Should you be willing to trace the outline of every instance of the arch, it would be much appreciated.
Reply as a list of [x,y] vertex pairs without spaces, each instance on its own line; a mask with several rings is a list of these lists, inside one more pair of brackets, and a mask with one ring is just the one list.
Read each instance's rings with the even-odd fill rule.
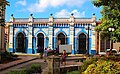
[[37,37],[38,34],[41,33],[45,36],[47,36],[45,32],[43,31],[40,31],[36,32],[34,36]]
[[18,31],[17,33],[16,31],[16,34],[14,34],[16,38],[19,33],[23,33],[25,37],[27,36],[25,32],[23,31]]
[[87,48],[86,50],[87,46],[87,38],[86,34],[82,33],[78,35],[78,53],[81,54],[86,54]]
[[26,39],[26,38],[23,32],[19,32],[16,36],[16,52],[20,52],[25,53],[26,43],[25,45],[26,41],[25,43]]
[[38,46],[37,52],[43,52],[44,50],[44,34],[42,33],[38,33],[37,36],[37,48]]
[[67,38],[65,34],[61,32],[57,35],[56,39],[57,41],[57,49],[59,45],[67,44],[66,43],[66,38]]
[[82,29],[81,31],[77,33],[77,37],[78,36],[82,33],[84,33],[87,37],[87,33],[85,29]]
[[57,37],[58,35],[58,34],[62,33],[66,36],[68,35],[63,31],[59,31],[61,32],[57,32],[56,35]]

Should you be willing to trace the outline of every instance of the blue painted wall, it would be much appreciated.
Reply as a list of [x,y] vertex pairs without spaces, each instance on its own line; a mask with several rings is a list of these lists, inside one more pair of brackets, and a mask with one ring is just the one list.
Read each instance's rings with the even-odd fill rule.
[[[24,32],[25,31],[21,29],[26,28],[30,27],[28,26],[22,26],[24,27],[19,26],[15,26],[13,27],[18,29],[18,31],[15,35],[15,31],[13,34],[14,34],[14,39],[13,37],[14,40],[13,41],[14,45],[13,43],[13,48],[9,48],[9,52],[16,52],[16,38],[17,34],[21,32],[24,33],[25,37],[26,37],[25,42],[25,46],[26,44],[25,50],[27,54],[36,54],[37,52],[37,46],[36,48],[37,43],[36,42],[37,38],[37,34],[42,33],[43,33],[43,35],[47,38],[44,38],[44,44],[45,42],[44,47],[44,48],[49,46],[49,38],[46,37],[49,37],[49,33],[47,35],[46,32],[43,31],[42,28],[48,28],[50,27],[46,25],[44,26],[40,26],[34,25],[32,28],[32,48],[28,48],[28,44],[29,46],[28,42],[29,40],[28,39],[28,35]],[[57,47],[57,42],[56,38],[59,33],[63,33],[67,38],[66,40],[66,44],[70,44],[70,26],[68,25],[58,26],[60,25],[53,25],[53,36],[52,40],[53,38],[52,42],[53,46],[52,44],[53,49],[56,49]],[[85,29],[84,27],[79,24],[77,24],[76,26],[75,24],[74,31],[74,40],[73,38],[74,42],[73,44],[74,44],[72,52],[72,54],[77,54],[78,53],[77,48],[78,50],[78,39],[77,39],[79,35],[79,34],[84,33],[87,37],[88,35],[88,34]],[[97,52],[92,50],[91,51],[92,43],[92,38],[90,38],[92,35],[92,30],[90,31],[89,44],[89,54],[94,54]],[[55,33],[54,32],[55,28],[56,29],[59,28],[59,29],[60,30]],[[81,29],[78,33],[75,29],[78,29],[76,28]],[[38,28],[40,29],[36,32],[34,32],[36,28]],[[65,33],[64,28],[68,29]],[[30,32],[28,31],[27,31],[28,33]],[[76,31],[77,33],[78,34],[75,33]],[[49,30],[47,31],[49,32]]]

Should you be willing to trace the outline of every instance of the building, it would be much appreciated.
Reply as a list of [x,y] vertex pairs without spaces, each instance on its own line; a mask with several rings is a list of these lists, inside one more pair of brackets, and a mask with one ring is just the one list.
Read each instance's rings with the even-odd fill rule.
[[95,14],[93,14],[92,18],[75,18],[73,14],[71,14],[70,18],[54,18],[51,13],[50,18],[34,18],[32,14],[31,14],[29,18],[15,18],[12,14],[9,22],[6,22],[7,27],[8,27],[7,31],[8,31],[8,43],[9,48],[8,51],[11,52],[16,53],[20,52],[30,54],[34,54],[39,52],[38,49],[39,46],[40,50],[42,50],[47,47],[49,47],[52,49],[57,49],[60,44],[65,44],[72,45],[72,54],[85,54],[87,53],[92,54],[96,54],[96,33],[94,30],[95,27],[97,22],[96,19]]
[[[112,49],[116,49],[119,53],[120,51],[119,46],[120,48],[120,42],[114,42],[110,42],[110,38],[104,38],[104,39],[100,37],[100,30],[99,33],[97,30],[96,32],[96,54],[106,54],[104,53],[108,50],[106,49],[110,49],[111,46]],[[96,26],[101,25],[101,22],[97,22],[96,25]],[[119,40],[120,41],[120,37]]]

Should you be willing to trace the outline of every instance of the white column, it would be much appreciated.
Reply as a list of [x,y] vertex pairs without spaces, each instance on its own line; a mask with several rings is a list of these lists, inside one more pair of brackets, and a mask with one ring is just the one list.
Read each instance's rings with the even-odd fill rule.
[[70,45],[72,45],[72,53],[74,53],[73,50],[74,52],[74,47],[73,49],[74,45],[74,27],[70,26]]
[[13,27],[10,26],[9,29],[10,29],[9,36],[9,48],[13,48]]
[[53,36],[53,27],[49,27],[49,47],[52,48],[53,42],[52,43],[53,38],[52,40]]
[[95,47],[97,39],[96,41],[96,31],[95,33],[94,29],[96,25],[95,21],[94,23],[93,21],[91,28],[90,28],[92,31],[92,38],[91,36],[92,40],[92,43],[91,50],[96,51],[96,47]]
[[31,49],[32,47],[32,28],[33,27],[29,26],[29,30],[28,37],[28,49]]
[[95,50],[96,49],[95,47],[96,41],[96,37],[95,39],[96,36],[95,31],[92,31],[92,48],[90,49]]

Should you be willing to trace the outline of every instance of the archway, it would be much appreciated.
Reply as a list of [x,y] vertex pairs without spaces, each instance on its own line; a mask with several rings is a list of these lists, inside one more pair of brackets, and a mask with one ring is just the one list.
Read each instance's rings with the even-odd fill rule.
[[60,45],[66,44],[66,37],[63,33],[59,33],[57,37],[57,41],[58,45],[62,44]]
[[25,53],[25,45],[26,47],[25,43],[25,39],[26,39],[24,34],[22,33],[18,33],[17,37],[16,38],[16,52],[20,52]]
[[83,33],[81,33],[78,38],[78,53],[81,54],[86,54],[86,50],[87,52],[86,47],[86,43],[87,45],[86,39],[86,35]]
[[59,33],[57,37],[57,50],[59,53],[59,45],[62,45],[66,44],[66,37],[63,33]]
[[44,51],[44,35],[41,33],[40,32],[37,36],[37,45],[38,49],[37,52],[39,53]]

